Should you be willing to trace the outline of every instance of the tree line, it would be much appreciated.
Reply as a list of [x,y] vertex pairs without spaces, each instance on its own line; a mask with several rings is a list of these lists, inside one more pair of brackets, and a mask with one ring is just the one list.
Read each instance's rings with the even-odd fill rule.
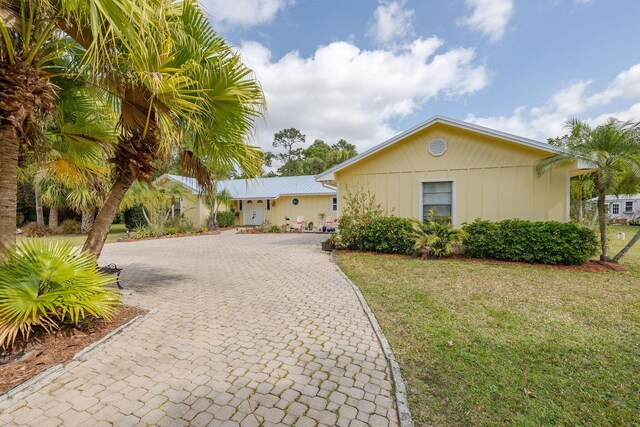
[[276,171],[269,171],[265,176],[285,176],[316,175],[357,155],[356,146],[342,139],[331,145],[320,139],[315,139],[313,143],[305,149],[306,136],[295,128],[288,128],[275,133],[272,145],[276,148],[282,148],[282,153],[265,152],[265,166],[272,167],[275,160],[281,164]]

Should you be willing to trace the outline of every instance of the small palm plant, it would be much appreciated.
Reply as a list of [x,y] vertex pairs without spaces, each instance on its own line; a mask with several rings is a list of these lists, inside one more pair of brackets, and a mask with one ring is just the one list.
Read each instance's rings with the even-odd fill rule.
[[115,277],[104,274],[99,271],[94,258],[87,254],[75,251],[70,243],[34,240],[28,239],[20,243],[15,250],[7,251],[5,260],[0,266],[0,344],[3,348],[12,347],[18,335],[26,342],[34,327],[42,327],[48,332],[58,328],[61,323],[68,322],[76,324],[88,314],[110,320],[121,300],[120,294],[106,286],[115,282]]
[[465,235],[463,230],[454,228],[449,219],[445,219],[438,217],[435,210],[430,210],[427,221],[423,222],[416,222],[415,226],[415,230],[412,236],[415,243],[414,247],[417,253],[421,255],[423,259],[430,258],[439,258],[447,256],[451,254],[452,245],[461,243]]

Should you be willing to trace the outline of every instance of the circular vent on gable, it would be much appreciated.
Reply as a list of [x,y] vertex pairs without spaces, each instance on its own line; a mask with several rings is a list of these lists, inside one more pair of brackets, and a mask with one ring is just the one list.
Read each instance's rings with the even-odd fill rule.
[[444,154],[447,150],[447,142],[441,139],[435,139],[430,142],[428,146],[428,150],[431,155],[436,156],[440,156]]

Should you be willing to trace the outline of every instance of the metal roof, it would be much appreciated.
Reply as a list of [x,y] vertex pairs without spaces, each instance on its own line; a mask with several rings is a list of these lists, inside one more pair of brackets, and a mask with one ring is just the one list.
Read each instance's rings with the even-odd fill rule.
[[[635,194],[625,195],[622,194],[618,195],[606,195],[605,200],[605,202],[609,202],[626,201],[640,200],[640,194]],[[591,199],[591,201],[597,202],[597,197]]]
[[334,173],[375,153],[401,140],[435,124],[439,123],[498,138],[511,142],[537,149],[551,153],[563,153],[562,149],[545,143],[488,128],[467,122],[443,116],[434,116],[428,120],[379,144],[364,152],[338,165],[323,172],[315,178],[319,181],[334,181]]
[[[231,195],[233,199],[275,199],[281,196],[326,195],[336,195],[336,190],[325,187],[322,183],[315,180],[315,176],[311,175],[305,176],[275,177],[249,179],[239,179],[219,181],[219,188],[227,190]],[[166,177],[182,184],[196,193],[200,193],[201,189],[197,182],[194,178],[169,174],[165,174],[159,178]]]

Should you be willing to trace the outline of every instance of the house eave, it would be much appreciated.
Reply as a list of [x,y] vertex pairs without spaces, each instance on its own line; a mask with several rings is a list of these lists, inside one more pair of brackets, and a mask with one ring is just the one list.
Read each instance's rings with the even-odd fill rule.
[[554,154],[564,153],[562,149],[545,143],[477,125],[459,120],[443,116],[434,116],[428,120],[413,127],[381,143],[346,161],[339,164],[316,176],[316,180],[320,182],[335,180],[335,173],[350,165],[360,161],[371,155],[384,149],[435,124],[442,124],[512,142],[520,145]]

